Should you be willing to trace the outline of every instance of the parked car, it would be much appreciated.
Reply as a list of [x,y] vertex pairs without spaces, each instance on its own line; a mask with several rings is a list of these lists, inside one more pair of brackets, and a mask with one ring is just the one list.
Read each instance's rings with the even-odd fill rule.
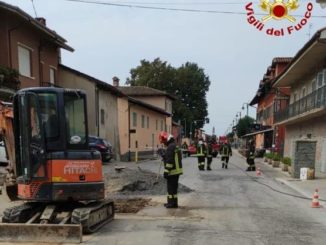
[[112,159],[113,155],[113,152],[111,143],[99,137],[93,136],[89,136],[89,145],[90,149],[93,149],[98,151],[101,153],[102,161],[104,162],[108,162]]

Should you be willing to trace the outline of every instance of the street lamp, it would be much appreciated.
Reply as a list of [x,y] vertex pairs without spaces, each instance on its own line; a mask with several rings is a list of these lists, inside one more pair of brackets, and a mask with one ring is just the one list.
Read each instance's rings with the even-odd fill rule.
[[[238,124],[239,120],[240,122],[241,116],[241,111],[239,112],[237,112],[236,117],[236,124]],[[237,119],[238,117],[239,115],[239,119]]]
[[248,112],[249,104],[247,103],[243,103],[242,108],[243,111],[244,109],[244,105],[246,105],[246,115],[248,118]]

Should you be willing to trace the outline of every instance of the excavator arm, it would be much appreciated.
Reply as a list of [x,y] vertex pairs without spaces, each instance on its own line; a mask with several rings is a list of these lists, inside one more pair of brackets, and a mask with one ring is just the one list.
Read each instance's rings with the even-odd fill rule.
[[13,110],[12,103],[8,103],[6,102],[0,101],[0,134],[4,142],[6,149],[8,160],[8,164],[5,168],[5,171],[0,171],[6,174],[3,179],[0,183],[0,189],[2,189],[2,192],[5,191],[10,200],[16,200],[17,198],[16,168],[15,159],[15,146],[13,130]]

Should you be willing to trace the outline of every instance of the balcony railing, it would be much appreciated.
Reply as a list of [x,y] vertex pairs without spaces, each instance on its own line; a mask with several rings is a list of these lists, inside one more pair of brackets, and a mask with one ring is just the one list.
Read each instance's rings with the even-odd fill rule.
[[289,105],[285,110],[278,112],[274,113],[274,118],[275,122],[280,122],[310,111],[314,109],[322,108],[326,108],[326,86],[324,86],[295,102]]

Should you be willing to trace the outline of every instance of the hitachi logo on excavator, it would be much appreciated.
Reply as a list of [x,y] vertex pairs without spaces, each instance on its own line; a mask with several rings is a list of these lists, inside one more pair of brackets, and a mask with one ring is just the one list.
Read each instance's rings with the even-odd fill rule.
[[72,162],[68,162],[64,167],[64,174],[70,174],[68,175],[79,174],[97,174],[97,169],[95,166],[95,162],[89,162],[76,161]]

